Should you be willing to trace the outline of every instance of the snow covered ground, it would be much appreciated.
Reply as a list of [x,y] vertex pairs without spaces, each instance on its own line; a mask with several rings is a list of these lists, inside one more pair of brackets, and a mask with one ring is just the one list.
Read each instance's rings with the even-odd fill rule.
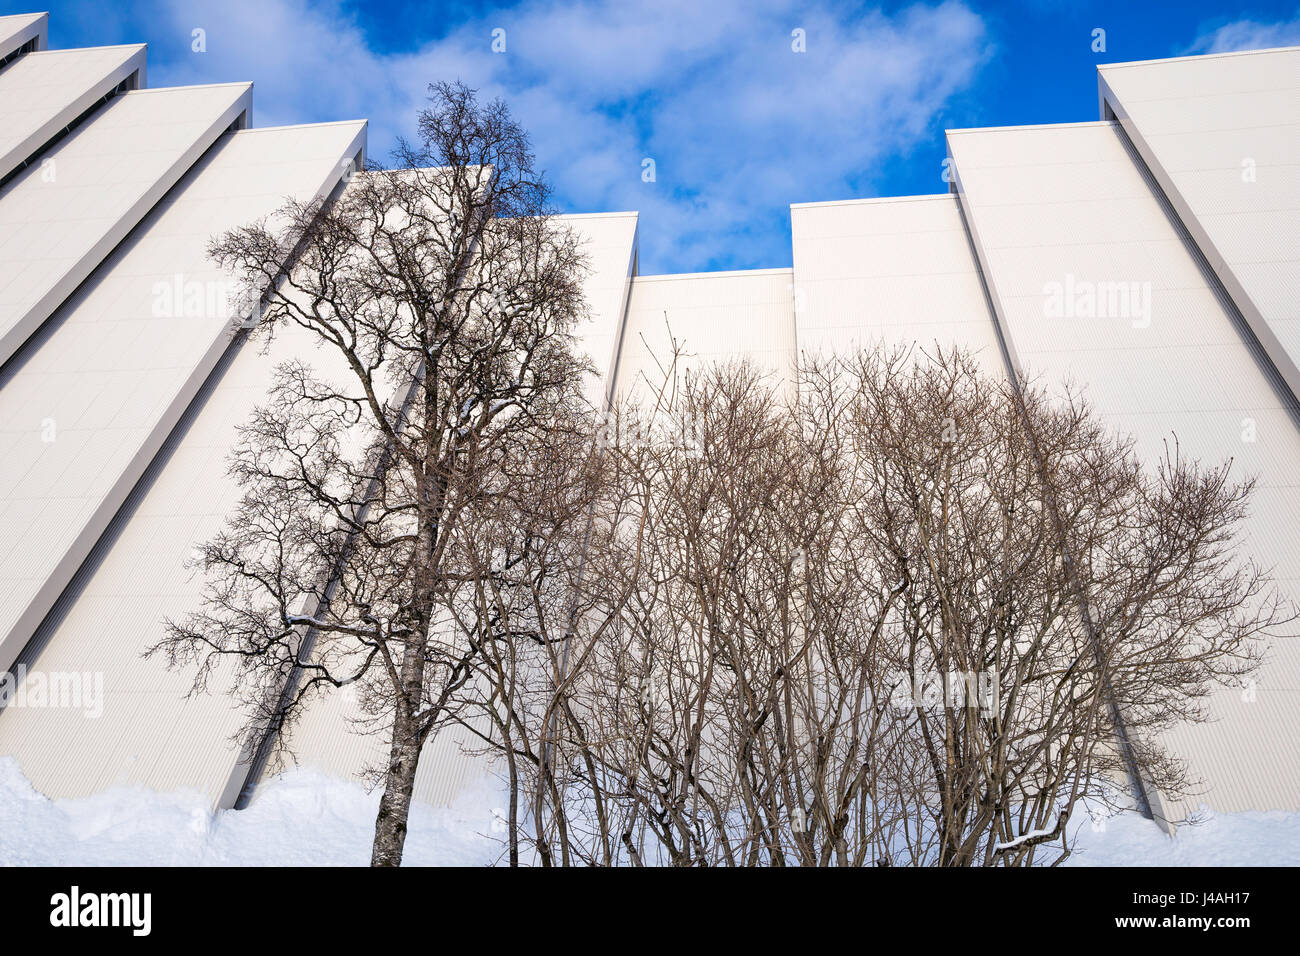
[[[309,771],[295,771],[267,783],[245,811],[211,811],[208,799],[194,792],[158,793],[141,789],[115,789],[86,798],[51,801],[34,790],[13,758],[0,756],[0,865],[367,865],[379,793],[367,794],[362,786]],[[490,865],[502,853],[501,835],[493,836],[494,808],[500,806],[495,781],[488,779],[466,791],[453,807],[436,809],[417,803],[412,810],[404,861],[412,865]]]
[[[378,798],[359,785],[299,769],[265,784],[247,810],[211,812],[206,799],[194,793],[158,793],[137,789],[117,789],[87,798],[52,801],[35,792],[12,757],[0,757],[0,865],[366,865]],[[1174,840],[1164,835],[1154,824],[1135,815],[1115,816],[1094,827],[1087,819],[1070,829],[1078,834],[1071,865],[1300,865],[1300,813],[1244,813],[1213,816],[1200,825],[1183,828]],[[449,808],[414,806],[404,860],[409,865],[492,865],[503,850],[496,814],[503,802],[495,781],[485,778]]]

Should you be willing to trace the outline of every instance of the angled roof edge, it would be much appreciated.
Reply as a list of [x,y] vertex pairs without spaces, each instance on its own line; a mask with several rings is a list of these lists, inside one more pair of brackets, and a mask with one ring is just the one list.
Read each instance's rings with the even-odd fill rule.
[[1270,53],[1300,51],[1300,46],[1294,46],[1271,47],[1245,50],[1223,51],[1213,53],[1191,54],[1174,57],[1129,61],[1097,65],[1097,71],[1136,66],[1146,66],[1176,62],[1252,55]]
[[[106,487],[78,526],[68,527],[64,543],[53,543],[62,556],[42,578],[33,578],[30,593],[10,596],[19,610],[0,638],[0,671],[7,669],[24,648],[112,520],[231,343],[230,330],[241,321],[217,316],[208,328],[199,333],[184,357],[185,376],[167,402],[153,411],[149,423],[139,430],[139,440],[116,472],[96,478]],[[312,159],[301,181],[301,197],[324,198],[339,184],[346,161],[365,149],[366,122],[362,121],[280,127],[282,131],[316,127],[353,126],[353,134],[342,141],[338,162]],[[171,272],[176,264],[169,261],[164,268],[143,271],[137,266],[154,253],[140,243],[129,240],[118,246],[97,269],[94,276],[108,277],[127,260],[126,273],[136,284],[152,281],[153,274]],[[260,131],[240,130],[218,138],[218,152],[206,152],[203,160],[194,164],[173,188],[182,200],[186,190],[214,175],[213,164],[220,166],[229,144]],[[160,201],[130,234],[136,239],[147,238],[156,227],[170,228],[191,212]],[[111,296],[116,294],[91,285],[79,291],[59,308],[66,319],[82,308],[98,309],[100,304],[87,305],[87,300],[98,295]],[[51,328],[51,335],[71,334],[65,326]],[[281,199],[264,201],[269,214]],[[35,347],[48,347],[48,339]],[[176,271],[186,271],[182,264]]]
[[950,193],[930,194],[857,198],[823,201],[788,203],[790,210],[798,209],[850,205],[863,205],[918,201],[951,200],[955,197]]
[[636,275],[633,281],[638,283],[650,281],[683,280],[694,280],[718,278],[751,277],[778,275],[792,275],[794,267],[778,267],[772,268],[741,270],[707,271],[701,272],[666,274]]
[[563,212],[554,214],[554,218],[562,218],[567,220],[578,219],[619,218],[630,217],[639,218],[639,212],[635,210],[627,210],[627,211],[572,213]]
[[37,52],[45,50],[48,46],[48,34],[49,12],[0,16],[0,66],[9,57],[19,51],[26,45],[35,41],[35,49],[29,52]]
[[[58,309],[168,193],[230,126],[251,110],[252,84],[213,84],[206,88],[231,89],[230,99],[212,112],[205,127],[181,150],[154,181],[146,186],[129,206],[119,208],[112,222],[107,224],[92,245],[24,311],[14,316],[12,324],[0,318],[0,363],[6,362]],[[80,134],[95,129],[95,121],[114,109],[108,104],[68,137],[59,141],[43,155],[56,162],[66,153],[77,154]],[[23,170],[0,189],[0,204],[23,187],[24,182],[42,174],[41,168],[32,166]],[[178,97],[201,87],[169,87],[123,94],[124,98],[146,93],[163,93]]]
[[1096,120],[1061,123],[1039,124],[1023,124],[999,126],[958,128],[945,130],[945,136],[975,133],[979,134],[992,132],[1013,131],[1050,130],[1078,128],[1085,128],[1102,126],[1115,125],[1112,121],[1104,120]]
[[36,127],[12,144],[0,154],[0,179],[6,177],[46,146],[62,131],[92,110],[132,76],[136,77],[135,88],[145,87],[147,44],[125,44],[112,46],[51,51],[47,50],[27,54],[0,72],[0,84],[12,79],[24,65],[95,51],[114,50],[130,51],[125,57],[93,80],[89,87],[68,92],[71,98],[57,107],[52,114],[36,121]]

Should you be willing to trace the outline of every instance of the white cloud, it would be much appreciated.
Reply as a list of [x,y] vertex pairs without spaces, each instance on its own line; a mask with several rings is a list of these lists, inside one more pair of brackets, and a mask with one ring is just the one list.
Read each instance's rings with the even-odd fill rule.
[[1300,9],[1289,21],[1265,22],[1245,19],[1225,24],[1213,29],[1202,29],[1197,38],[1185,52],[1189,54],[1214,53],[1288,46],[1300,44]]
[[[372,154],[382,154],[398,135],[410,133],[430,80],[461,78],[489,96],[502,95],[534,137],[538,160],[554,180],[561,203],[574,211],[637,209],[642,213],[642,262],[644,271],[683,271],[730,266],[778,265],[789,260],[787,203],[862,194],[884,161],[941,136],[943,110],[968,86],[991,50],[983,22],[961,0],[882,11],[851,12],[833,0],[803,4],[782,0],[666,0],[634,5],[621,0],[528,0],[513,9],[479,15],[413,52],[379,53],[371,49],[362,30],[338,0],[233,0],[218,7],[193,0],[159,0],[156,15],[178,43],[151,49],[150,84],[255,80],[254,115],[257,125],[368,117]],[[191,54],[188,37],[195,26],[207,30],[207,53]],[[791,52],[791,30],[806,30],[807,53]],[[643,157],[656,160],[657,183],[641,181]],[[506,53],[492,53],[492,29],[506,29]],[[936,168],[935,191],[945,189]]]

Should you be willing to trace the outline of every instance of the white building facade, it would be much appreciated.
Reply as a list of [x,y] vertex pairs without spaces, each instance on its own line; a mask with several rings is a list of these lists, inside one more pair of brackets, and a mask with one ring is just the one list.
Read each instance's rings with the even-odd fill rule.
[[[0,755],[13,755],[37,789],[53,797],[82,796],[116,786],[196,790],[229,807],[275,767],[252,766],[229,742],[243,716],[220,694],[186,698],[190,677],[139,655],[163,636],[165,622],[197,608],[203,582],[185,565],[197,546],[217,532],[239,493],[225,472],[226,456],[278,363],[306,351],[305,339],[287,331],[265,352],[227,334],[234,317],[190,300],[233,281],[205,257],[210,237],[271,213],[289,196],[305,201],[331,193],[365,159],[365,121],[254,129],[250,84],[147,89],[143,45],[48,51],[46,14],[0,18],[0,674],[96,674],[104,704],[92,719],[83,707],[5,706],[0,712]],[[590,323],[579,332],[600,373],[598,400],[635,395],[675,336],[695,363],[745,356],[776,373],[790,376],[803,354],[911,343],[971,349],[990,373],[1078,383],[1110,426],[1135,437],[1140,454],[1155,458],[1171,434],[1193,458],[1227,460],[1259,480],[1246,546],[1288,596],[1300,599],[1300,47],[1100,66],[1098,122],[947,132],[952,188],[947,194],[791,205],[793,268],[662,276],[637,275],[637,214],[628,212],[563,217],[587,242]],[[1283,640],[1270,647],[1255,683],[1216,692],[1210,722],[1176,729],[1167,742],[1206,789],[1179,802],[1153,793],[1157,818],[1174,825],[1203,803],[1216,810],[1300,810],[1300,644]],[[298,762],[347,778],[382,759],[383,740],[354,732],[345,696],[311,710],[293,732]],[[447,735],[429,744],[416,788],[419,799],[445,804],[485,769]],[[1073,308],[1080,289],[1092,295],[1089,315]]]

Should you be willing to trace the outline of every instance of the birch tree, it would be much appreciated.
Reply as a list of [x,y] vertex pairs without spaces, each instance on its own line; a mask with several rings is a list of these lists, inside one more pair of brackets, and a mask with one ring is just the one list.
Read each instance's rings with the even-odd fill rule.
[[[572,459],[593,425],[581,391],[589,369],[571,333],[586,312],[580,287],[585,267],[577,237],[552,218],[547,184],[535,169],[528,138],[501,102],[483,103],[463,84],[436,84],[419,118],[417,138],[396,150],[397,170],[369,169],[324,203],[286,205],[279,213],[282,229],[255,222],[214,240],[211,255],[252,287],[267,288],[257,339],[291,326],[305,331],[324,361],[307,354],[279,367],[266,400],[242,432],[230,469],[246,493],[223,531],[203,547],[199,562],[208,582],[203,610],[170,624],[168,638],[154,649],[176,666],[195,667],[201,689],[223,661],[234,661],[234,692],[250,710],[245,743],[285,745],[294,720],[309,700],[351,685],[364,711],[389,735],[371,865],[399,865],[422,746],[452,719],[487,639],[532,639],[469,623],[486,580],[522,572],[528,536],[502,536],[485,552],[474,525],[539,485],[537,463],[561,453]],[[565,503],[566,489],[555,486],[549,499],[526,501],[528,513]],[[291,236],[297,252],[291,264],[282,255]]]

